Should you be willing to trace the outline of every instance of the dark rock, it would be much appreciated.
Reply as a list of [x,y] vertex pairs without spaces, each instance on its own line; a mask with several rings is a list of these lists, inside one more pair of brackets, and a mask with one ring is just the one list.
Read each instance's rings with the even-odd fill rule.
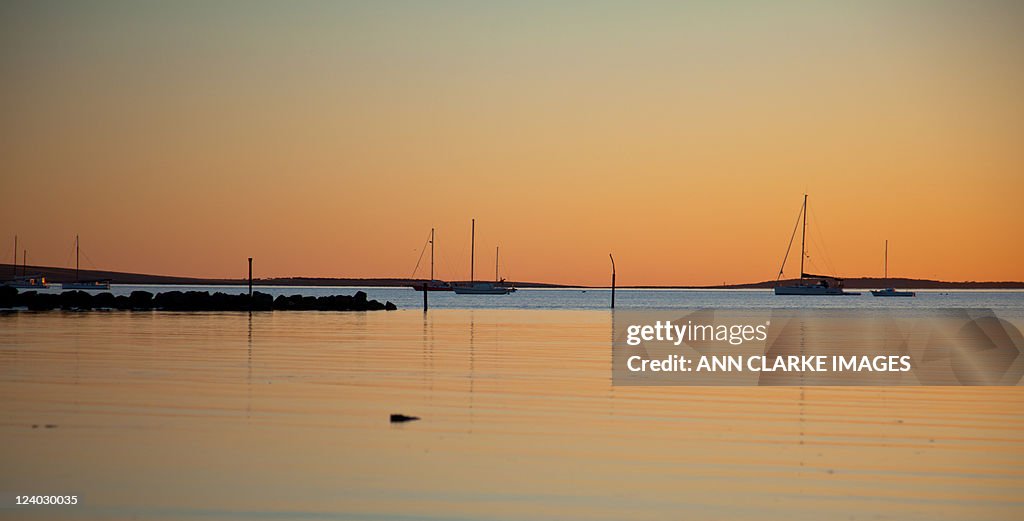
[[270,294],[254,291],[251,300],[251,309],[257,311],[268,311],[274,309],[274,299]]
[[27,298],[25,304],[29,310],[36,311],[46,311],[55,309],[60,307],[60,296],[53,294],[42,294],[33,292],[29,292],[34,294]]
[[153,294],[149,292],[140,290],[132,291],[128,298],[131,309],[149,309],[153,307]]
[[18,294],[18,289],[8,286],[0,286],[0,308],[4,308],[15,307]]
[[409,416],[402,414],[390,414],[390,423],[402,423],[411,421],[415,421],[421,418],[413,416]]
[[112,294],[108,292],[104,292],[96,295],[93,298],[93,307],[96,308],[107,308],[107,309],[115,307],[115,298]]
[[391,302],[384,303],[374,300],[368,300],[365,292],[360,291],[353,295],[331,295],[318,297],[297,295],[273,297],[266,293],[254,292],[251,297],[247,294],[229,294],[221,292],[187,291],[172,290],[154,295],[150,292],[138,290],[127,296],[114,296],[108,292],[93,295],[84,291],[68,291],[60,294],[40,293],[34,291],[18,292],[16,288],[6,288],[0,295],[0,307],[12,307],[23,306],[33,310],[49,310],[59,308],[70,310],[87,310],[97,308],[127,310],[145,310],[154,309],[170,311],[259,311],[282,310],[355,311],[380,310],[394,310],[398,308]]
[[60,294],[60,308],[67,310],[88,310],[93,308],[93,296],[84,291],[65,291]]

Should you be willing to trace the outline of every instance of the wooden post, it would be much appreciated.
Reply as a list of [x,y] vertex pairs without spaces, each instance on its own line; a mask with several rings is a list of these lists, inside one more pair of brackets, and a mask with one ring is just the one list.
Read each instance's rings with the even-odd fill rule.
[[428,311],[428,283],[425,282],[423,285],[423,311],[426,312]]
[[249,256],[248,261],[248,294],[250,301],[252,298],[253,291],[252,288],[252,266],[253,258]]
[[475,275],[474,271],[475,265],[475,217],[471,222],[471,283],[475,281]]
[[612,266],[611,289],[611,309],[615,309],[615,293],[616,277],[616,273],[614,259],[611,253],[609,255],[611,262]]
[[887,276],[887,260],[888,242],[886,239],[885,243],[885,247],[884,266],[884,277],[887,281],[888,277]]

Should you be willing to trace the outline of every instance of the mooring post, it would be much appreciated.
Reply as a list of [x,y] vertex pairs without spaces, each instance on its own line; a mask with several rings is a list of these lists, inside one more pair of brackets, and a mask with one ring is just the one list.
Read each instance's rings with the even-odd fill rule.
[[428,311],[428,285],[425,281],[422,288],[423,290],[423,311],[426,312]]
[[611,309],[615,309],[615,293],[616,277],[616,273],[614,259],[611,253],[609,255],[611,262],[612,266],[611,287]]
[[252,298],[252,292],[253,294],[252,285],[252,266],[253,258],[249,256],[248,261],[248,294],[250,301]]

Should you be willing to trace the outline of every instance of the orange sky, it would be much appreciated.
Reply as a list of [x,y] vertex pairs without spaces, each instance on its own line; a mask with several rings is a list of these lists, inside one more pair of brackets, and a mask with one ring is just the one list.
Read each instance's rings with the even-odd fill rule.
[[670,5],[639,3],[348,3],[131,4],[5,2],[0,8],[0,242],[0,256],[9,263],[15,232],[33,264],[69,265],[74,234],[82,235],[86,267],[189,276],[244,277],[246,256],[255,256],[257,276],[410,276],[431,225],[438,229],[438,276],[468,279],[470,218],[477,218],[477,273],[493,276],[494,244],[502,245],[503,276],[516,280],[607,284],[609,251],[616,253],[620,284],[714,284],[774,279],[806,189],[811,200],[810,270],[853,277],[881,275],[883,241],[889,238],[891,275],[952,280],[1024,280],[1021,197],[1024,174],[1024,11],[1021,3],[870,2],[857,5]]

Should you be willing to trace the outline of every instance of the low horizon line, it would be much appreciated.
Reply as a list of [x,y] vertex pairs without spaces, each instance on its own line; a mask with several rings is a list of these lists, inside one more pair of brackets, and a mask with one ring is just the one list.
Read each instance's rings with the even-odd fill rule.
[[[209,284],[246,285],[249,278],[180,276],[92,269],[78,269],[79,273],[86,277],[110,279],[132,277],[155,279],[150,281],[126,282],[113,282],[124,284]],[[835,277],[845,281],[862,282],[872,281],[917,282],[933,285],[1004,285],[1013,287],[1007,289],[1024,289],[1024,281],[1012,280],[962,280],[958,281],[905,277],[880,277],[858,276],[856,277]],[[253,282],[310,280],[308,281],[363,281],[372,283],[393,282],[398,286],[410,286],[417,282],[423,282],[432,279],[388,276],[360,277],[330,276],[292,276],[254,277]],[[795,278],[723,284],[700,285],[688,284],[650,284],[616,285],[618,289],[759,289],[774,283],[799,280]],[[611,285],[596,285],[533,281],[506,280],[506,282],[524,285],[523,287],[537,287],[596,289],[608,289]],[[75,272],[75,268],[37,265],[28,265],[26,269],[35,270],[39,274],[49,278],[62,278]],[[8,263],[0,263],[0,272],[14,268],[23,269],[23,265],[15,265]],[[453,280],[447,282],[466,282],[467,281]],[[913,289],[929,289],[927,286]]]

